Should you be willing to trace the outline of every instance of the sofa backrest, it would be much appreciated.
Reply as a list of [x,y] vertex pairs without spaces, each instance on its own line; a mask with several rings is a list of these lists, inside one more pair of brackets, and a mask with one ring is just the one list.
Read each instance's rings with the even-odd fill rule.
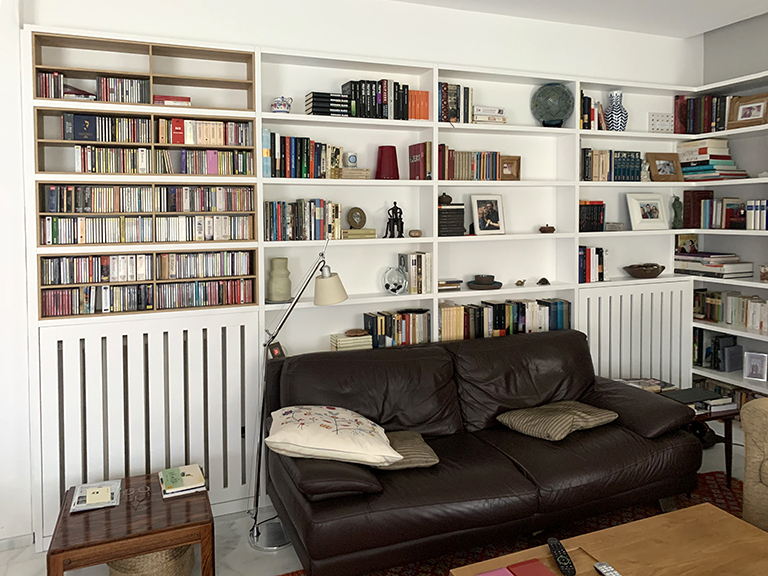
[[303,405],[325,405],[342,407],[355,411],[379,424],[388,432],[411,430],[426,436],[443,436],[462,431],[462,422],[452,356],[441,346],[415,346],[359,351],[313,353],[287,358],[283,364],[280,376],[280,406]]
[[485,339],[467,340],[448,343],[444,346],[454,357],[456,378],[465,430],[470,431],[482,430],[496,424],[496,416],[509,410],[531,407],[555,401],[576,400],[594,383],[595,376],[586,337],[583,333],[571,330],[523,334]]

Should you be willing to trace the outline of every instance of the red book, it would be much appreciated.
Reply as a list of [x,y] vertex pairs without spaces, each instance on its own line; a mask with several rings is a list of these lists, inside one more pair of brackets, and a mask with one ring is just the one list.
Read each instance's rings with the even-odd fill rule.
[[314,179],[315,175],[315,142],[310,140],[309,147],[309,177]]
[[291,177],[291,165],[290,142],[290,137],[284,137],[285,145],[285,149],[283,157],[284,161],[283,163],[285,171],[284,177],[289,178]]
[[171,143],[176,144],[185,144],[184,133],[184,120],[179,118],[172,118],[171,121]]
[[685,96],[675,96],[674,111],[674,133],[684,134],[687,133],[687,104]]
[[555,576],[553,572],[549,569],[537,559],[533,559],[507,566],[507,569],[515,576]]
[[425,155],[426,151],[426,147],[425,143],[417,143],[409,146],[409,178],[412,180],[422,180],[426,179],[426,159]]
[[448,153],[448,180],[455,180],[455,150],[449,148]]
[[712,96],[707,94],[704,98],[704,119],[703,132],[712,132]]
[[683,228],[701,228],[701,201],[715,198],[713,190],[684,190],[683,207]]

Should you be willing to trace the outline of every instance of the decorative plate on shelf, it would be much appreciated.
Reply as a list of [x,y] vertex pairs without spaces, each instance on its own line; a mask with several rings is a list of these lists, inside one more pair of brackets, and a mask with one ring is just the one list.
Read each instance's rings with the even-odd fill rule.
[[563,123],[570,117],[573,112],[574,106],[574,97],[570,90],[562,84],[558,83],[548,83],[537,89],[532,96],[530,105],[533,116],[546,127],[562,127]]

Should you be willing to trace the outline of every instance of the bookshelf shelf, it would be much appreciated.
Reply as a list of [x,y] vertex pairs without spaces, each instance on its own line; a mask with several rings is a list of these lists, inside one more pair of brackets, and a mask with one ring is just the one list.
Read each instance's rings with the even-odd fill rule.
[[[336,247],[342,246],[347,247],[378,245],[385,245],[389,244],[393,245],[424,244],[432,243],[433,239],[429,237],[413,238],[386,238],[364,239],[353,239],[333,240],[329,241],[329,246]],[[321,248],[325,245],[325,240],[308,240],[304,241],[264,241],[262,246],[266,249],[275,248]]]
[[[41,72],[57,72],[64,73],[66,77],[85,79],[96,79],[102,77],[119,77],[124,78],[149,79],[149,73],[100,69],[92,68],[80,68],[60,66],[35,65],[35,70]],[[61,99],[54,99],[69,101],[70,99],[63,98]]]
[[[321,127],[354,128],[370,130],[377,130],[419,131],[433,128],[434,122],[422,120],[394,120],[370,118],[323,116],[308,115],[299,113],[279,113],[263,112],[261,116],[264,125],[284,124],[288,126],[303,126],[308,127],[312,126]],[[300,104],[294,101],[294,105]]]
[[617,280],[611,280],[600,282],[583,283],[578,285],[579,290],[600,288],[610,286],[610,287],[633,286],[645,283],[672,282],[678,282],[682,279],[679,275],[669,274],[662,274],[656,278],[650,279],[624,278]]
[[47,139],[38,139],[37,141],[38,145],[43,146],[71,147],[79,145],[82,146],[109,147],[145,148],[150,149],[152,148],[152,143],[117,142],[96,141],[84,140],[69,140]]
[[483,300],[496,299],[501,296],[508,297],[525,297],[526,294],[534,294],[575,289],[576,285],[571,283],[553,281],[550,285],[539,286],[534,283],[532,286],[516,286],[511,282],[511,287],[505,286],[496,290],[472,290],[463,285],[461,289],[457,291],[438,292],[437,296],[440,300],[463,299],[471,299]]
[[583,239],[596,238],[629,237],[646,236],[668,236],[680,233],[680,230],[664,229],[666,230],[630,230],[602,232],[579,232],[579,238],[585,238]]
[[576,181],[550,180],[531,180],[507,181],[448,180],[437,180],[437,187],[480,187],[501,188],[512,187],[516,188],[537,187],[573,187]]
[[559,239],[573,239],[577,235],[574,233],[559,233],[559,232],[544,234],[538,233],[512,233],[474,236],[470,235],[450,237],[438,237],[437,242],[449,244],[453,243],[476,242],[522,241],[533,241]]
[[[188,76],[166,75],[153,74],[151,78],[154,85],[173,86],[184,86],[210,88],[228,89],[233,90],[250,90],[253,86],[252,80],[245,80],[221,78]],[[178,107],[183,109],[186,107]]]
[[576,130],[571,128],[547,128],[539,126],[532,126],[510,125],[505,124],[499,125],[495,125],[467,123],[455,123],[437,122],[438,129],[445,134],[453,132],[458,134],[462,133],[475,134],[483,134],[487,135],[496,133],[501,134],[508,134],[532,136],[551,137],[558,138],[572,136],[576,134]]
[[768,342],[768,334],[759,332],[755,332],[731,328],[730,325],[723,322],[712,322],[700,320],[694,320],[692,325],[696,328],[700,328],[711,331],[715,331],[736,336],[741,336],[745,338],[764,342]]
[[596,130],[578,130],[578,134],[582,140],[593,139],[601,139],[644,140],[677,141],[683,141],[695,139],[700,135],[694,135],[670,133],[638,132],[640,131],[618,131]]
[[[344,307],[359,305],[377,304],[399,308],[403,308],[417,301],[421,301],[432,300],[433,296],[430,292],[423,294],[405,294],[396,296],[381,294],[349,294],[349,299],[333,306]],[[280,311],[286,307],[289,303],[266,303],[264,307],[265,311],[269,312]],[[304,309],[315,308],[311,298],[302,298],[295,308]]]
[[768,237],[768,230],[752,230],[730,229],[679,229],[670,231],[676,234],[696,234],[722,236],[745,236]]
[[735,286],[754,289],[768,290],[768,283],[762,282],[757,278],[749,279],[751,278],[722,279],[691,276],[697,282],[701,282],[710,283],[727,286]]
[[706,377],[763,394],[768,395],[768,385],[754,380],[750,380],[743,378],[743,371],[723,372],[695,366],[692,366],[692,373],[698,375]]
[[432,188],[434,186],[433,181],[421,180],[379,180],[371,179],[367,180],[351,179],[333,179],[311,178],[264,178],[263,182],[264,186],[280,186],[278,185],[291,186],[297,185],[304,186],[328,186],[351,187],[426,187]]

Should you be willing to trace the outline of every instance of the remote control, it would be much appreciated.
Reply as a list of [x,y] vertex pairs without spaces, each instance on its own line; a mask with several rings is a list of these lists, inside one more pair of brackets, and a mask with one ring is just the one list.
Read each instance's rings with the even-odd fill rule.
[[557,564],[560,571],[564,576],[576,576],[577,573],[574,565],[561,542],[556,538],[548,538],[547,543],[554,559]]
[[612,566],[605,562],[599,562],[594,564],[594,567],[597,572],[603,576],[621,576],[618,571],[615,570]]

